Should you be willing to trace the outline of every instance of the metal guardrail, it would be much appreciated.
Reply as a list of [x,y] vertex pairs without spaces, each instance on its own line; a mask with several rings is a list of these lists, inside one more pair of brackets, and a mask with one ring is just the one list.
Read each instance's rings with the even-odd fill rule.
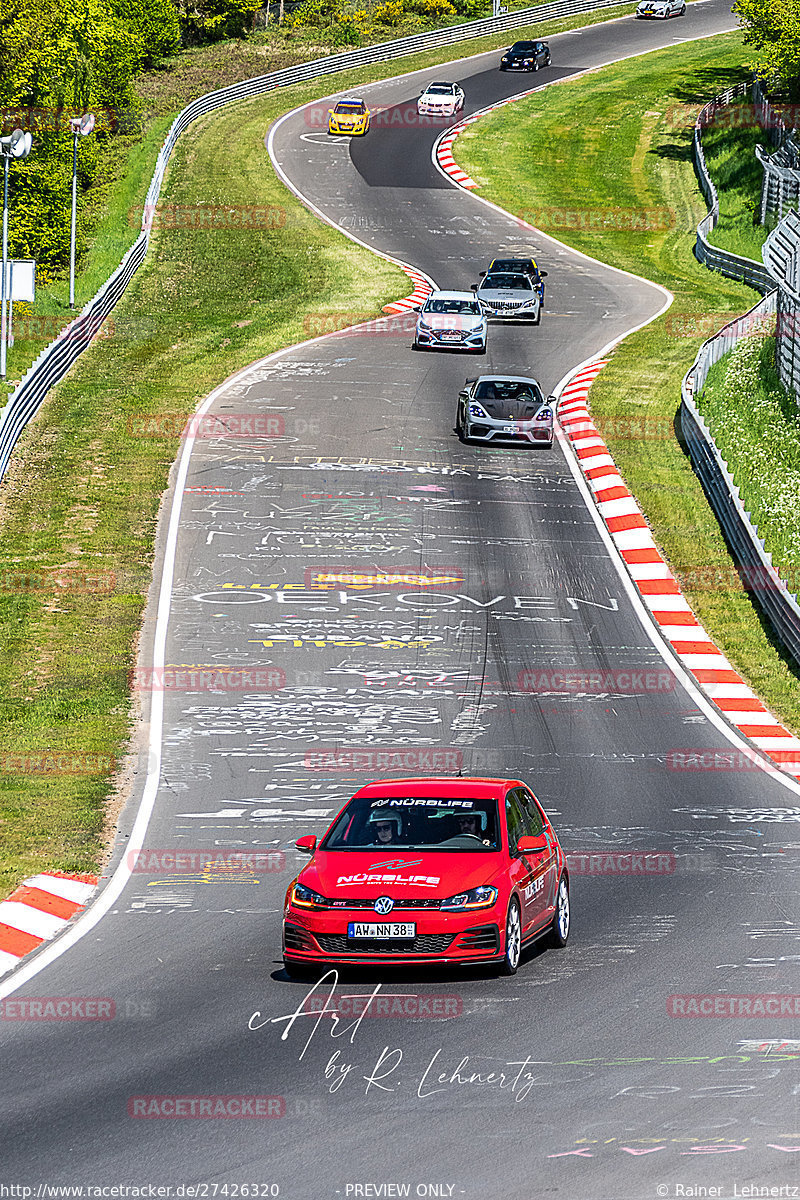
[[796,211],[789,211],[780,223],[766,239],[762,252],[765,262],[778,282],[776,364],[782,384],[795,393],[796,400],[800,403],[800,329],[797,324],[800,317],[800,217]]
[[549,3],[523,9],[494,18],[480,19],[330,56],[279,70],[203,95],[183,109],[173,123],[158,156],[145,202],[142,231],[114,272],[73,322],[40,353],[0,412],[0,481],[4,476],[15,445],[25,426],[36,414],[50,389],[60,381],[96,335],[105,317],[113,310],[148,251],[153,209],[159,197],[166,167],[178,138],[196,119],[224,106],[278,88],[361,66],[383,62],[427,49],[442,47],[538,22],[626,4],[631,0],[555,0]]
[[767,319],[770,323],[776,311],[777,289],[767,295],[744,316],[728,324],[713,338],[704,343],[682,383],[679,422],[692,464],[713,509],[746,587],[768,618],[778,637],[796,663],[800,666],[800,605],[772,564],[772,558],[742,502],[739,490],[693,398],[701,391],[711,367],[743,337],[753,334]]
[[[700,186],[710,211],[697,226],[695,253],[697,260],[709,268],[746,284],[763,293],[767,293],[776,287],[776,282],[763,264],[711,244],[707,235],[716,227],[719,216],[719,203],[717,191],[708,171],[702,146],[701,131],[713,118],[716,112],[730,104],[732,100],[746,95],[751,85],[742,83],[728,90],[705,105],[696,119],[693,136],[694,163]],[[766,102],[758,92],[760,104],[754,99],[756,112],[760,114]]]

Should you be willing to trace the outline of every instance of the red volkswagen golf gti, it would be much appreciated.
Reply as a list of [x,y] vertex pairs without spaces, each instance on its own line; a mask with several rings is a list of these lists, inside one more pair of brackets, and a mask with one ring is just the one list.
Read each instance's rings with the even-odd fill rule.
[[373,782],[358,791],[339,814],[319,843],[313,835],[298,839],[297,848],[313,856],[287,890],[283,930],[284,964],[289,975],[308,976],[310,969],[343,963],[498,963],[503,974],[516,973],[523,947],[544,935],[557,948],[566,945],[570,923],[569,880],[565,856],[549,820],[531,791],[519,780],[436,777]]

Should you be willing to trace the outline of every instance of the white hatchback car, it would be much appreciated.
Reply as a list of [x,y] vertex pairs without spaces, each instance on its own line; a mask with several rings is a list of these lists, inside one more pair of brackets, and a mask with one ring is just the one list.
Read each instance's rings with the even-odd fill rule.
[[441,117],[453,117],[464,108],[465,94],[457,83],[439,81],[430,83],[417,100],[417,114]]
[[486,353],[487,320],[477,299],[471,292],[447,291],[435,291],[430,294],[422,307],[417,320],[413,349],[436,348],[469,350],[477,354]]
[[634,15],[638,18],[666,19],[673,16],[683,16],[686,12],[686,5],[685,0],[641,0]]

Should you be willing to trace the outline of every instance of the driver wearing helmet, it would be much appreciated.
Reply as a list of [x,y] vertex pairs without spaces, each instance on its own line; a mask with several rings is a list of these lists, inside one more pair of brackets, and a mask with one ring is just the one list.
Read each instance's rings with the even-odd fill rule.
[[481,840],[484,845],[491,845],[490,840],[481,834],[485,831],[486,823],[486,812],[462,812],[457,815],[460,835],[471,835]]
[[401,817],[396,813],[389,813],[384,810],[378,810],[371,813],[368,823],[372,837],[371,844],[383,845],[396,843],[400,841],[402,828]]

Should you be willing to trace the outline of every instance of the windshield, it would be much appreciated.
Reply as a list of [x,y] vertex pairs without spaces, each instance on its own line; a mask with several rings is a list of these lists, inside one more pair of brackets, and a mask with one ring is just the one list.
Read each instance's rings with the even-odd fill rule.
[[532,273],[537,270],[536,265],[532,259],[497,259],[491,264],[490,273],[502,273],[527,274]]
[[445,83],[435,83],[430,85],[427,89],[427,94],[448,95],[452,95],[454,90],[453,85]]
[[485,380],[478,383],[475,392],[475,400],[511,400],[543,403],[543,397],[541,392],[533,382],[509,380]]
[[353,798],[321,844],[320,849],[341,851],[352,850],[374,850],[379,847],[450,852],[473,852],[499,849],[497,810],[496,802],[491,799],[434,798],[415,795],[406,797]]
[[532,284],[526,276],[519,274],[507,274],[493,273],[486,276],[481,287],[488,289],[503,289],[524,290],[528,291],[532,290]]
[[361,115],[364,111],[364,105],[350,102],[341,102],[336,104],[335,113],[338,115]]
[[480,306],[475,300],[467,299],[429,299],[423,310],[423,313],[480,315]]
[[531,42],[518,42],[512,46],[511,51],[512,53],[531,52],[535,49],[535,43]]

